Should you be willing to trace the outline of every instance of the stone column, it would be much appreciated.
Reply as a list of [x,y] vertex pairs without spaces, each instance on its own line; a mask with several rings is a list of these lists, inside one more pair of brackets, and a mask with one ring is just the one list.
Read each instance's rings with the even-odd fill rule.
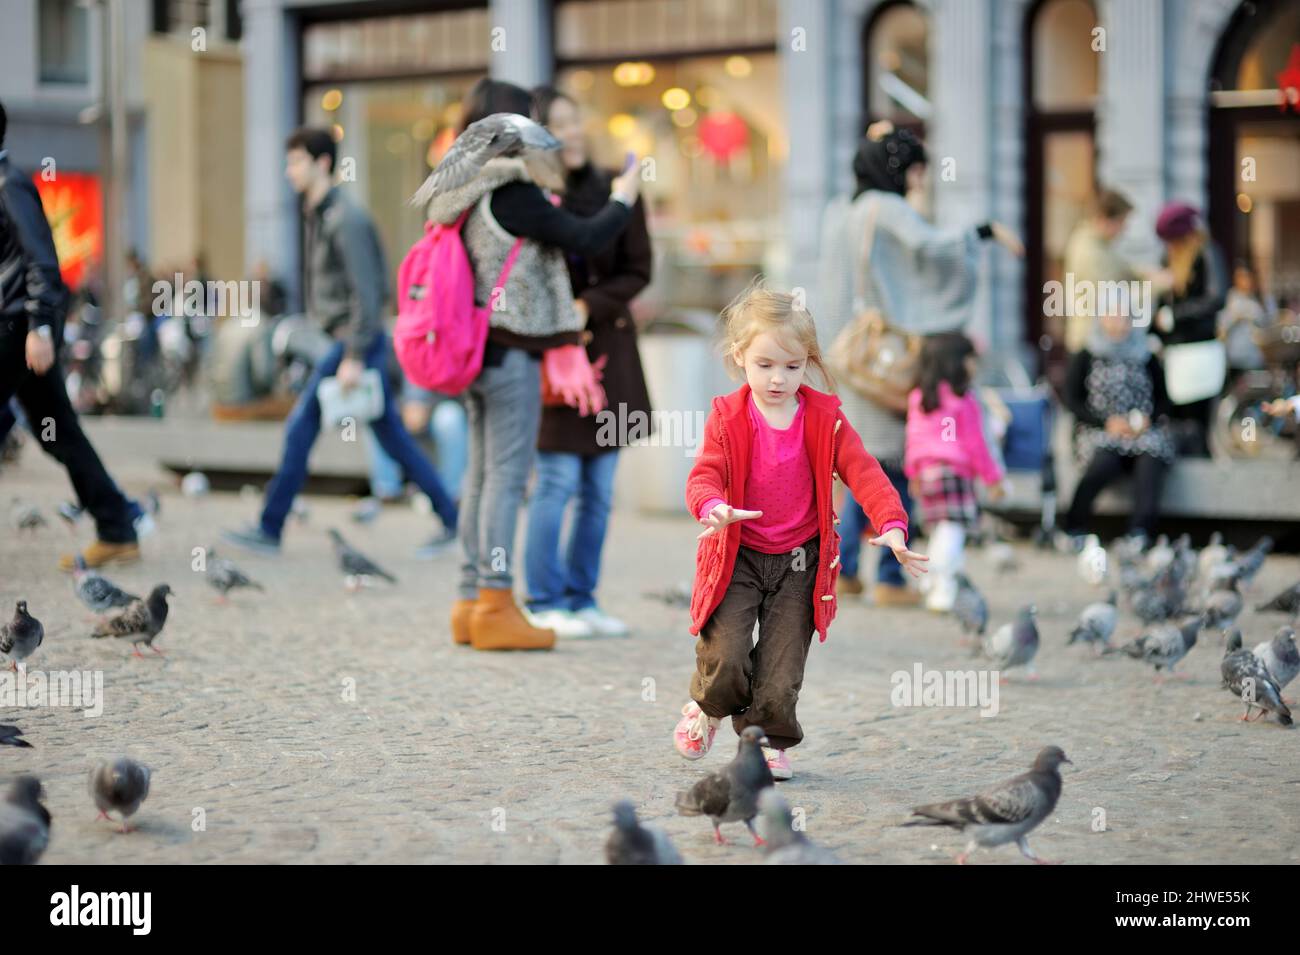
[[551,41],[551,9],[547,0],[491,0],[489,7],[491,25],[489,70],[492,77],[528,88],[551,81],[554,69]]

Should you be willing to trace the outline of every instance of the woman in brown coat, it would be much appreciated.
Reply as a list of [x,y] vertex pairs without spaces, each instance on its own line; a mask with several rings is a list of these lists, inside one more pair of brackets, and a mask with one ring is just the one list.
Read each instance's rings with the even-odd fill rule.
[[[649,435],[650,404],[637,346],[637,333],[628,304],[650,281],[652,256],[643,203],[638,201],[623,232],[595,255],[567,257],[575,301],[587,318],[589,360],[602,369],[608,409],[597,416],[582,417],[574,407],[548,404],[543,411],[539,435],[535,486],[529,506],[525,561],[530,617],[535,625],[553,629],[561,638],[626,634],[626,624],[600,611],[595,599],[602,549],[608,525],[620,441]],[[564,143],[560,155],[567,175],[562,207],[578,216],[594,215],[601,208],[615,174],[595,167],[589,160],[577,103],[562,93],[545,87],[534,90],[534,117]],[[577,500],[567,541],[561,547],[561,531],[566,508]]]

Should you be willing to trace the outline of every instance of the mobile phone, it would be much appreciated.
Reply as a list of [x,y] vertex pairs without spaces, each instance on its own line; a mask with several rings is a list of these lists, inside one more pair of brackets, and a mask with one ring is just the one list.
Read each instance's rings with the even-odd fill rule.
[[624,174],[633,169],[636,164],[637,158],[635,152],[629,150],[626,154],[624,165],[621,172]]

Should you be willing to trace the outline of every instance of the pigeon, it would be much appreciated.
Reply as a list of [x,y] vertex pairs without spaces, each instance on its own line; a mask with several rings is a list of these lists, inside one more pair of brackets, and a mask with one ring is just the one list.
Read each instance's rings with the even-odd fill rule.
[[767,842],[765,863],[771,865],[836,865],[843,863],[832,851],[813,844],[802,831],[794,827],[792,814],[786,799],[774,788],[763,790],[759,797],[759,809]]
[[385,571],[347,543],[336,529],[330,529],[328,533],[333,541],[340,568],[346,576],[347,582],[365,587],[371,578],[378,577],[396,585],[397,579]]
[[1258,612],[1279,612],[1289,614],[1294,617],[1300,615],[1300,582],[1297,583],[1279,593],[1270,600],[1255,607]]
[[169,611],[167,597],[173,593],[168,584],[159,584],[153,588],[146,600],[136,600],[121,613],[102,622],[94,628],[92,636],[97,638],[108,637],[129,638],[132,644],[132,656],[143,657],[138,647],[142,643],[161,656],[165,652],[153,646],[153,641],[164,627]]
[[1049,746],[1039,752],[1030,771],[1010,779],[973,797],[916,807],[911,813],[922,818],[903,823],[904,826],[947,826],[963,831],[970,827],[972,836],[965,849],[956,858],[957,864],[964,864],[977,847],[989,848],[1015,841],[1024,856],[1037,864],[1056,864],[1035,855],[1028,845],[1027,835],[1052,813],[1061,794],[1062,784],[1059,768],[1061,763],[1072,763],[1058,746]]
[[456,139],[436,167],[409,201],[412,206],[423,208],[437,195],[445,194],[473,180],[489,160],[498,157],[522,157],[530,173],[542,170],[545,178],[544,162],[538,162],[539,156],[560,149],[561,143],[547,129],[522,115],[511,113],[494,113],[469,125]]
[[109,812],[119,813],[122,823],[121,833],[129,832],[128,818],[136,812],[149,794],[151,770],[128,757],[121,757],[111,762],[103,761],[91,770],[89,777],[89,792],[99,812],[99,818],[109,818]]
[[1197,559],[1197,578],[1201,580],[1208,580],[1211,570],[1221,564],[1226,563],[1229,559],[1229,550],[1223,543],[1223,537],[1221,532],[1216,531],[1211,534],[1209,542],[1201,551]]
[[205,575],[208,583],[225,599],[231,590],[243,587],[251,588],[260,591],[265,590],[262,586],[248,577],[231,560],[217,556],[215,549],[209,547],[207,555]]
[[1295,643],[1295,630],[1290,627],[1281,627],[1270,641],[1262,642],[1254,648],[1253,653],[1265,666],[1269,674],[1280,690],[1284,689],[1300,672],[1300,654]]
[[10,660],[10,669],[17,671],[18,664],[27,659],[43,643],[44,629],[40,621],[30,615],[26,601],[18,600],[14,615],[8,624],[0,625],[0,652]]
[[1130,607],[1143,623],[1148,624],[1164,621],[1178,614],[1183,607],[1187,595],[1169,566],[1158,572],[1147,582],[1137,587],[1130,595]]
[[1293,722],[1289,708],[1282,702],[1280,689],[1271,676],[1265,664],[1251,651],[1243,649],[1240,631],[1234,629],[1228,639],[1224,658],[1221,663],[1221,673],[1224,686],[1241,699],[1246,709],[1240,720],[1248,722],[1252,709],[1259,708],[1261,713],[1272,712],[1276,714],[1280,723],[1287,727]]
[[79,554],[75,556],[74,581],[74,589],[77,596],[85,606],[95,613],[101,615],[111,610],[128,606],[139,598],[135,595],[125,592],[99,573],[89,570],[83,557]]
[[1092,603],[1086,606],[1080,614],[1075,626],[1066,645],[1071,645],[1078,641],[1096,645],[1100,645],[1099,649],[1110,645],[1110,639],[1116,628],[1118,620],[1117,592],[1112,588],[1107,601]]
[[1018,569],[1019,563],[1013,547],[1005,542],[998,542],[989,548],[989,557],[995,571],[1000,574],[1006,574]]
[[1163,669],[1172,673],[1175,665],[1182,660],[1196,643],[1198,632],[1202,624],[1202,618],[1194,617],[1181,625],[1165,622],[1157,623],[1135,640],[1118,648],[1107,648],[1104,653],[1120,652],[1153,665],[1157,672]]
[[1225,633],[1234,623],[1244,605],[1244,601],[1237,589],[1239,576],[1231,576],[1218,588],[1209,593],[1201,610],[1203,625],[1206,629],[1218,629]]
[[770,743],[758,726],[748,726],[740,733],[737,754],[722,771],[713,773],[696,782],[690,790],[677,793],[676,804],[679,813],[686,816],[707,815],[712,819],[715,843],[727,844],[719,829],[720,823],[743,821],[753,836],[755,845],[762,845],[763,841],[752,823],[758,811],[759,790],[774,786],[774,780],[762,751]]
[[681,857],[665,833],[657,828],[640,825],[632,801],[624,799],[613,806],[614,827],[605,844],[606,861],[611,865],[682,865]]
[[187,498],[196,499],[206,496],[209,492],[211,487],[210,482],[206,475],[198,471],[193,471],[188,473],[182,478],[181,485],[182,494]]
[[24,731],[14,725],[0,724],[0,745],[6,745],[13,746],[17,748],[33,748],[31,743],[23,739]]
[[1174,549],[1170,546],[1167,535],[1158,535],[1155,542],[1147,552],[1145,558],[1145,569],[1152,575],[1158,574],[1168,569],[1173,562],[1175,554]]
[[69,501],[65,501],[58,505],[56,512],[60,518],[70,530],[74,529],[84,514],[84,508],[73,502]]
[[1084,581],[1093,586],[1099,586],[1106,580],[1108,569],[1108,561],[1105,549],[1101,546],[1099,537],[1095,535],[1088,535],[1085,539],[1083,547],[1077,558],[1077,566],[1080,576]]
[[10,511],[10,520],[16,531],[34,531],[39,528],[47,526],[47,522],[37,507],[23,503],[19,498],[13,497]]
[[34,776],[22,775],[14,780],[0,805],[0,865],[29,865],[36,864],[48,845],[51,816],[40,800],[43,794],[41,783]]
[[1039,636],[1035,622],[1036,606],[1027,605],[1018,612],[1015,622],[1005,624],[983,642],[982,652],[997,670],[1004,671],[1020,666],[1027,666],[1032,676],[1033,670],[1032,663],[1039,648]]
[[960,623],[963,633],[967,635],[975,634],[982,637],[987,629],[988,617],[988,606],[986,600],[965,574],[960,572],[955,575],[958,590],[954,600],[953,613]]

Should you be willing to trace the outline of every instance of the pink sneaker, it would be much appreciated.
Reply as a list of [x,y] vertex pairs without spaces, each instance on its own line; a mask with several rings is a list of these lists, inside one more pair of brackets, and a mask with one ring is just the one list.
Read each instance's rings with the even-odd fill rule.
[[683,717],[676,726],[674,733],[674,746],[683,757],[692,760],[699,759],[708,753],[712,745],[720,721],[706,716],[696,702],[691,700],[682,709]]
[[787,754],[785,750],[777,748],[764,747],[763,752],[774,780],[786,781],[792,778],[792,768]]

